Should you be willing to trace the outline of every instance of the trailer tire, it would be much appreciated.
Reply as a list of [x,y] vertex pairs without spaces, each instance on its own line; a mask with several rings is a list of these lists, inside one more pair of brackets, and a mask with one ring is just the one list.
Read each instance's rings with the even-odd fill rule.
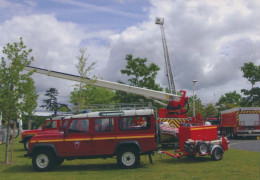
[[223,151],[221,147],[217,147],[213,148],[213,149],[211,153],[211,159],[217,161],[221,160],[223,156]]
[[206,143],[204,142],[198,142],[196,148],[197,146],[197,152],[200,154],[206,154],[208,151],[208,147]]

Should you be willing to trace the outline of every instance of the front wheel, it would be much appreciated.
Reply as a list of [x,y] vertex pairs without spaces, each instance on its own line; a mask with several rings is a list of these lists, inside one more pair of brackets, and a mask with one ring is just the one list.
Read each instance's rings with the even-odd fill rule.
[[44,150],[40,150],[36,152],[33,155],[32,160],[32,164],[34,168],[38,171],[45,172],[43,171],[47,171],[53,168],[54,166],[54,157],[50,151]]
[[138,151],[134,148],[124,148],[120,150],[119,151],[117,155],[117,162],[121,167],[126,168],[133,168],[137,167],[140,163],[140,155]]
[[24,142],[24,148],[27,152],[29,145],[29,140],[28,140]]

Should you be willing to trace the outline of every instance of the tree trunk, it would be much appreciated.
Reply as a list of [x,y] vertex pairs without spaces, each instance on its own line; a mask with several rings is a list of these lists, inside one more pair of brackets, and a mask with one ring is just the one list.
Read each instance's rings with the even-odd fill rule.
[[5,164],[8,164],[8,156],[9,144],[10,130],[9,131],[10,127],[10,123],[8,119],[7,127],[6,142],[5,158]]
[[12,142],[11,153],[11,157],[10,164],[14,163],[13,162],[13,158],[14,146],[15,132],[16,128],[16,124],[14,121],[13,125],[13,129]]
[[29,120],[28,123],[28,130],[31,130],[31,120]]

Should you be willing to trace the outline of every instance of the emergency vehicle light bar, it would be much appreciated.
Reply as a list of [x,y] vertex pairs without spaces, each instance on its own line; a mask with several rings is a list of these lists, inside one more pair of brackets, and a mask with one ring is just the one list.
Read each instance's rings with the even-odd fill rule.
[[124,115],[124,112],[120,111],[118,112],[101,112],[100,111],[99,116],[119,116]]

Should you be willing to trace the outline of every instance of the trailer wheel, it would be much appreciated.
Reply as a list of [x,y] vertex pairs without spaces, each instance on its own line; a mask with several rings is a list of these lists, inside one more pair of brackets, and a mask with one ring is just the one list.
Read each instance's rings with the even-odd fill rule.
[[223,155],[223,150],[219,147],[215,147],[212,151],[211,155],[211,159],[217,161],[222,159]]
[[208,148],[207,144],[203,142],[199,142],[198,144],[197,142],[197,152],[200,154],[206,154],[208,152]]
[[120,149],[117,155],[117,162],[121,167],[126,168],[134,168],[138,166],[140,162],[140,155],[138,151],[137,152],[136,148],[123,148],[121,149]]

